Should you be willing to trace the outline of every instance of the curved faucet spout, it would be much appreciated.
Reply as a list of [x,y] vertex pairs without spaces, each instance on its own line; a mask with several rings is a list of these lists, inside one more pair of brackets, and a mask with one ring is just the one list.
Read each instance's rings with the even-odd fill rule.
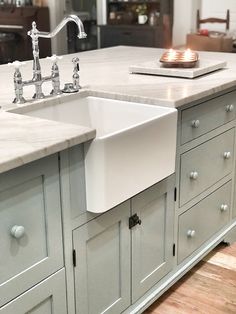
[[[82,39],[87,37],[87,34],[85,33],[83,24],[79,17],[75,15],[68,15],[63,19],[53,31],[49,32],[42,32],[37,30],[36,32],[38,37],[45,38],[52,38],[57,35],[57,34],[69,21],[75,22],[78,28],[78,38]],[[28,35],[32,37],[32,32],[35,31],[34,26],[32,30],[28,32]]]

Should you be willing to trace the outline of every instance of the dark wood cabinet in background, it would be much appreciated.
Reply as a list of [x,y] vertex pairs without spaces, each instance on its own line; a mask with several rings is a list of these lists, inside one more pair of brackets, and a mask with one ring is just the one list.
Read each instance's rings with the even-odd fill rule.
[[[32,49],[31,38],[26,34],[32,27],[32,23],[34,20],[37,24],[37,28],[41,31],[50,31],[49,9],[46,7],[38,7],[30,6],[20,7],[6,6],[2,6],[0,9],[0,62],[3,63],[15,60],[20,60],[20,61],[32,59]],[[49,39],[40,38],[40,57],[45,57],[51,55],[51,43]],[[9,40],[4,40],[4,33],[6,38],[9,37]],[[10,34],[13,35],[13,40],[10,40]]]
[[163,34],[161,31],[161,27],[157,26],[153,27],[146,25],[105,25],[100,27],[100,35],[102,46],[102,48],[120,45],[142,46],[149,47],[161,47],[163,42]]
[[[137,0],[107,0],[107,25],[99,25],[100,37],[100,44],[102,48],[119,45],[140,46],[166,48],[170,48],[172,44],[173,9],[173,0],[143,0],[145,1]],[[149,18],[145,24],[138,24],[138,17],[144,7],[145,11],[144,14]],[[151,16],[154,12],[158,14],[158,18],[154,26],[151,21]]]

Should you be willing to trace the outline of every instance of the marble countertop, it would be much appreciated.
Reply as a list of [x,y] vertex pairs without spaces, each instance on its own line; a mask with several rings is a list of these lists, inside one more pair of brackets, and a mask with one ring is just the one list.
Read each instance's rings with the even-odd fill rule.
[[[82,93],[90,95],[171,107],[177,107],[227,89],[236,87],[236,54],[200,52],[200,58],[223,61],[227,61],[227,68],[193,79],[188,79],[135,74],[129,74],[129,66],[148,61],[159,60],[163,50],[155,48],[117,47],[79,53],[80,61]],[[80,126],[66,124],[24,116],[24,109],[11,103],[14,97],[13,74],[13,69],[6,65],[1,65],[0,78],[0,107],[0,172],[6,171],[32,161],[60,151],[67,148],[94,138],[96,130]],[[71,60],[74,55],[66,55],[59,63],[62,84],[72,81],[72,65]],[[27,106],[43,106],[47,99],[36,102],[31,102],[34,91],[34,86],[24,87],[24,96],[28,101]],[[22,69],[23,80],[31,79],[32,73],[32,61],[28,61]],[[42,58],[41,62],[42,72],[44,76],[50,75],[51,69],[51,61]],[[47,95],[51,92],[51,82],[43,84],[43,92]],[[69,95],[56,96],[52,101],[64,101]]]
[[[72,78],[72,58],[76,55],[80,57],[80,65],[81,85],[84,90],[89,90],[93,94],[99,96],[142,102],[171,107],[178,107],[191,102],[232,87],[236,87],[236,53],[199,52],[200,58],[223,61],[227,61],[227,67],[221,70],[193,79],[134,74],[129,74],[129,66],[149,61],[158,61],[164,50],[156,48],[147,48],[119,46],[111,48],[90,51],[74,54],[64,56],[59,62],[61,78],[61,87],[67,82],[71,82]],[[1,65],[0,78],[1,85],[0,94],[0,105],[5,111],[15,107],[11,103],[14,97],[13,76],[13,70],[6,65]],[[32,61],[29,61],[25,66],[21,68],[22,75],[24,80],[32,79]],[[51,71],[51,60],[41,59],[42,74],[45,76],[49,75]],[[24,96],[29,102],[34,91],[32,86],[24,88]],[[44,94],[49,94],[51,90],[51,82],[46,82],[43,86]]]
[[12,113],[2,112],[0,115],[0,173],[17,167],[37,159],[39,159],[52,154],[89,140],[94,138],[96,131],[85,127],[60,123],[52,121],[40,119]]

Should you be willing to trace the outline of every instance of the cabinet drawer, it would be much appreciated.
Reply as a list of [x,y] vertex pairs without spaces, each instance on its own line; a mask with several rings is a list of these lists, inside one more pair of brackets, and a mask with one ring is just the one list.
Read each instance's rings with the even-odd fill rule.
[[183,205],[227,175],[231,173],[233,165],[234,155],[234,129],[231,129],[226,132],[181,155],[180,162],[180,206]]
[[230,216],[231,194],[231,181],[221,187],[204,199],[184,213],[179,217],[178,234],[178,264],[182,261],[202,245],[206,241],[229,222]]
[[143,46],[151,47],[155,45],[155,35],[154,30],[145,28],[146,29],[142,29],[140,26],[137,30],[131,27],[126,27],[128,28],[123,27],[119,28],[120,27],[112,26],[114,27],[101,28],[101,46],[103,47],[107,47],[119,45]]
[[5,252],[0,257],[0,306],[4,304],[53,273],[63,266],[62,235],[59,184],[58,163],[57,156],[51,156],[44,159],[24,166],[0,175],[0,234],[1,252]]
[[25,293],[21,295],[12,301],[1,308],[0,309],[0,314],[63,314],[67,313],[66,304],[65,277],[65,273],[64,268],[58,272],[34,287]]
[[236,115],[236,91],[218,97],[213,99],[185,110],[183,110],[181,117],[181,145],[196,138],[226,123],[234,119]]

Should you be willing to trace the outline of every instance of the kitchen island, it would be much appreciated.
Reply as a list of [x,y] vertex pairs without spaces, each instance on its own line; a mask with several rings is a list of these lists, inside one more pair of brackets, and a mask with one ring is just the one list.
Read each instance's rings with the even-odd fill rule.
[[[96,135],[95,130],[91,128],[25,116],[31,110],[59,104],[72,98],[76,100],[77,95],[63,95],[16,107],[10,102],[14,97],[11,70],[3,64],[0,71],[1,89],[0,104],[2,108],[0,145],[1,149],[0,166],[2,188],[0,213],[5,217],[3,250],[8,252],[0,263],[2,276],[0,291],[2,295],[0,313],[25,313],[33,309],[43,313],[52,313],[52,305],[56,313],[140,313],[154,301],[221,241],[228,240],[236,225],[235,192],[235,153],[236,71],[234,54],[201,52],[199,57],[227,61],[227,68],[191,80],[187,79],[130,74],[127,68],[131,65],[161,58],[162,49],[117,47],[80,54],[81,66],[81,90],[77,97],[91,96],[174,108],[178,109],[176,161],[175,173],[135,195],[103,214],[97,214],[86,212],[86,200],[84,160],[84,142],[92,140]],[[60,61],[62,84],[72,80],[71,54]],[[22,70],[23,79],[31,79],[31,61]],[[46,74],[51,71],[47,60],[41,60],[42,67]],[[24,97],[29,100],[33,92],[30,87],[24,91]],[[49,94],[51,87],[49,83],[45,88],[45,94]],[[7,223],[13,226],[9,235]],[[24,220],[29,226],[22,227]],[[165,133],[156,136],[165,137]]]

